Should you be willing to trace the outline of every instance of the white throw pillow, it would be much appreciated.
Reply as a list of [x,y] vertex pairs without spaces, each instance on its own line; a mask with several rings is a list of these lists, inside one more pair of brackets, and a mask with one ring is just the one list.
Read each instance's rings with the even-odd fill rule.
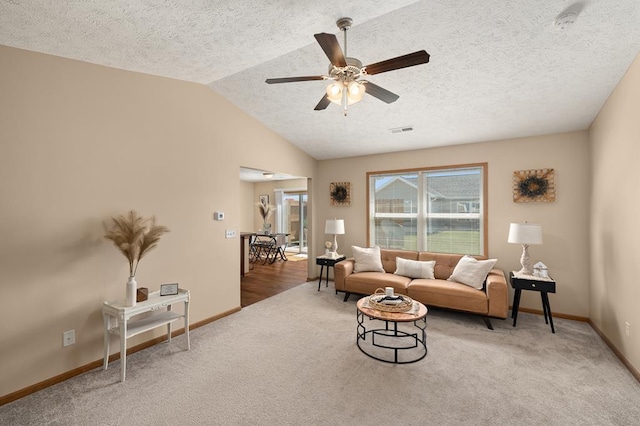
[[380,252],[380,247],[376,246],[371,248],[363,248],[356,246],[352,246],[352,249],[355,261],[354,266],[354,273],[363,272],[385,272],[382,264]]
[[396,257],[396,270],[393,274],[404,276],[411,278],[417,278],[434,279],[434,273],[435,261],[417,261]]
[[484,281],[490,271],[497,262],[497,259],[491,259],[479,261],[471,256],[465,255],[460,260],[448,280],[467,285],[479,290],[483,288]]

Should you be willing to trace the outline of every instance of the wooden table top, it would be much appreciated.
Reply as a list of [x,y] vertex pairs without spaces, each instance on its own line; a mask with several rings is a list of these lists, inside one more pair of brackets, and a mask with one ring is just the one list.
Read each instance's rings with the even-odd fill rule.
[[375,319],[396,322],[409,322],[418,320],[423,318],[427,315],[428,309],[424,304],[414,300],[414,304],[418,304],[418,311],[400,312],[393,312],[381,311],[367,306],[369,296],[365,296],[358,300],[357,305],[358,310],[367,316]]

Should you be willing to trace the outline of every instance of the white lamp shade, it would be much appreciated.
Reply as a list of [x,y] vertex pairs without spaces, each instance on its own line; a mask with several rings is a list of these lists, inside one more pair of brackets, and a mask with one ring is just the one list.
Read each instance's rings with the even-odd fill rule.
[[540,224],[522,223],[511,223],[509,228],[508,243],[527,244],[527,245],[536,244],[543,244],[542,229]]
[[325,234],[341,235],[345,234],[344,220],[340,219],[330,219],[326,221],[325,228]]

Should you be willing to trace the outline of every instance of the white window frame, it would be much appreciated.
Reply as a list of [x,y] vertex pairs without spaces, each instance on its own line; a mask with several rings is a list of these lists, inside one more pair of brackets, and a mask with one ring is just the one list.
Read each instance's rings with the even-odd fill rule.
[[[487,190],[487,181],[488,167],[487,163],[475,163],[437,167],[427,167],[423,168],[367,172],[367,219],[368,223],[367,244],[371,246],[375,236],[376,219],[384,218],[403,219],[416,219],[417,233],[417,251],[430,251],[427,245],[427,220],[432,219],[444,218],[451,219],[477,219],[479,223],[479,246],[481,253],[476,254],[484,257],[488,256],[487,231],[488,227],[487,204],[488,197]],[[425,195],[423,173],[452,170],[479,169],[481,174],[479,193],[480,207],[477,212],[475,211],[464,213],[429,213]],[[380,176],[411,174],[417,174],[417,213],[375,213],[375,189],[372,184],[373,179]]]

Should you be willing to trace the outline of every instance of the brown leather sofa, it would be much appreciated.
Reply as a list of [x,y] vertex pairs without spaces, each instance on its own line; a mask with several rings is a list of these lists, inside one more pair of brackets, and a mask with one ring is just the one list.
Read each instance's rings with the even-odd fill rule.
[[[482,290],[478,290],[463,284],[447,280],[451,275],[457,263],[464,256],[457,254],[451,254],[398,250],[381,249],[381,260],[385,272],[365,272],[353,273],[355,259],[350,258],[335,264],[335,290],[346,293],[343,301],[347,301],[351,294],[369,295],[374,293],[378,288],[393,287],[396,294],[404,294],[428,306],[445,308],[477,314],[482,317],[488,328],[493,329],[489,317],[506,319],[508,310],[508,289],[506,279],[502,270],[494,268],[489,272]],[[434,272],[435,279],[416,279],[394,274],[396,267],[396,257],[422,261],[436,261]]]

